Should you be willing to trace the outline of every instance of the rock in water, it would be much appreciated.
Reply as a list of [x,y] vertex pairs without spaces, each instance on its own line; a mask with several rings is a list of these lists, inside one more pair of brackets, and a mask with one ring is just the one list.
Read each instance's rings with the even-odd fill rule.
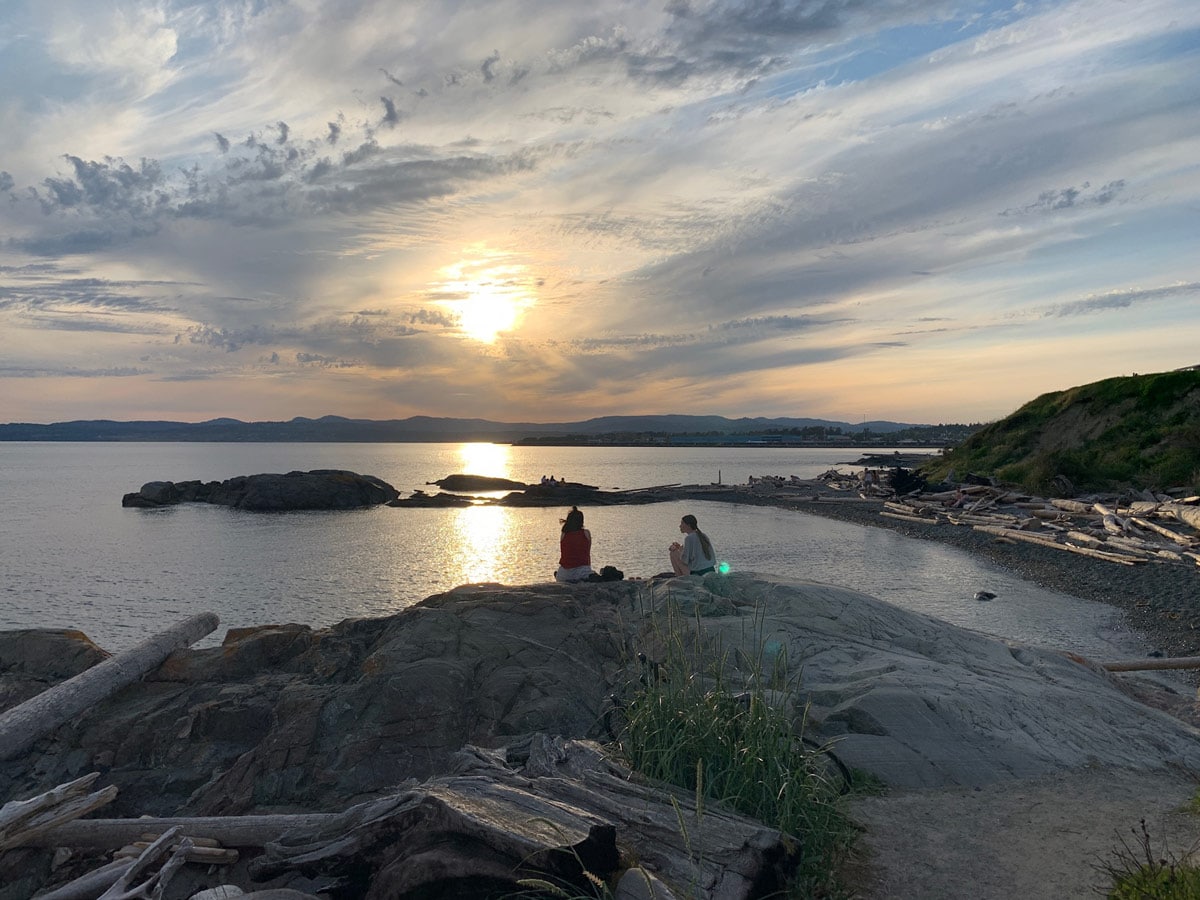
[[313,470],[308,472],[293,471],[285,474],[271,473],[237,477],[221,482],[186,481],[177,483],[157,481],[144,484],[140,491],[124,495],[122,502],[123,507],[150,508],[186,502],[202,502],[251,511],[343,510],[381,505],[397,499],[399,492],[389,484],[375,477],[342,470]]

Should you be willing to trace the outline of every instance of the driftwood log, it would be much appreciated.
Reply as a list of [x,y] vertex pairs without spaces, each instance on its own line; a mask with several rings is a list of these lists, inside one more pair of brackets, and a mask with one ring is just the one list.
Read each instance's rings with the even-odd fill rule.
[[290,830],[317,830],[329,824],[339,815],[334,813],[313,813],[309,814],[285,814],[220,817],[147,817],[135,819],[78,819],[25,837],[17,846],[41,847],[45,848],[60,847],[89,850],[112,850],[137,841],[146,833],[161,833],[172,828],[180,828],[180,834],[191,838],[198,843],[210,838],[226,847],[259,848],[277,839]]
[[219,620],[213,613],[202,613],[187,619],[122,653],[112,657],[49,689],[0,715],[0,760],[11,759],[25,752],[41,737],[118,690],[134,682],[160,665],[174,651],[189,646],[216,629]]
[[[473,890],[521,891],[520,878],[543,879],[573,893],[588,890],[588,876],[656,884],[656,898],[685,897],[742,900],[782,890],[799,860],[800,841],[711,803],[698,810],[692,793],[663,785],[639,783],[628,770],[604,756],[598,745],[536,735],[522,746],[499,752],[467,747],[458,755],[455,773],[336,814],[75,821],[28,839],[28,846],[113,849],[169,826],[172,837],[213,838],[228,847],[262,847],[263,853],[247,865],[255,883],[297,872],[336,878],[368,898],[444,892],[469,885]],[[90,893],[55,893],[54,900],[97,897],[98,889]],[[111,884],[128,872],[110,865],[103,876]]]
[[1114,672],[1121,672],[1151,670],[1196,669],[1200,668],[1200,657],[1192,656],[1190,657],[1170,657],[1115,661],[1098,663],[1106,670]]
[[92,773],[25,801],[12,801],[0,808],[0,851],[19,846],[29,846],[63,823],[76,819],[109,803],[117,796],[118,790],[114,785],[90,794],[89,790],[100,774]]
[[595,744],[536,736],[523,769],[509,769],[502,754],[468,747],[460,754],[458,774],[433,780],[397,796],[352,808],[325,827],[308,833],[293,832],[266,847],[263,857],[251,864],[251,873],[260,880],[295,868],[351,877],[368,861],[374,873],[367,897],[378,898],[428,891],[432,896],[449,882],[511,890],[521,877],[540,877],[575,890],[588,889],[587,874],[606,879],[618,876],[631,857],[680,896],[740,900],[781,890],[798,859],[798,841],[714,805],[698,812],[692,796],[676,789],[634,783],[629,772],[605,758]]

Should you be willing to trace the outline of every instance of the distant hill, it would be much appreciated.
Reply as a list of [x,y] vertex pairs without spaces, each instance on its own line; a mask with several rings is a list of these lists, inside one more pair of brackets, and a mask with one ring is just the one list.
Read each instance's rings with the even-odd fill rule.
[[16,423],[0,425],[0,441],[151,441],[266,442],[372,442],[513,441],[535,437],[617,435],[741,434],[816,427],[839,430],[845,435],[867,431],[877,436],[916,427],[908,424],[882,421],[865,422],[859,425],[812,418],[728,418],[717,416],[655,415],[651,416],[612,416],[565,423],[509,423],[478,419],[462,419],[419,416],[398,420],[372,420],[327,416],[316,419],[298,417],[289,421],[245,422],[225,417],[204,422],[86,420],[44,424]]
[[1119,377],[1042,395],[1004,419],[987,425],[921,472],[932,480],[943,479],[951,469],[960,478],[968,473],[992,476],[1042,495],[1059,495],[1079,491],[1185,487],[1200,493],[1200,367],[1157,374]]

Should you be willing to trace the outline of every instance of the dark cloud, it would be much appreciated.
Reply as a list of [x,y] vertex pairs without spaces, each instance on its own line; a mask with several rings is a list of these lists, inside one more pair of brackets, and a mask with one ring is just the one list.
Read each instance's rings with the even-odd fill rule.
[[207,325],[194,325],[174,337],[175,344],[187,343],[235,352],[241,349],[244,345],[253,344],[263,345],[273,343],[277,337],[267,329],[255,327],[237,329],[231,328],[217,328]]
[[[474,181],[530,168],[535,157],[523,152],[502,158],[464,154],[456,148],[402,146],[385,149],[371,136],[341,156],[340,162],[323,155],[325,139],[296,143],[282,121],[276,126],[287,143],[262,141],[252,134],[233,148],[205,168],[197,164],[167,173],[155,159],[143,159],[136,165],[111,157],[93,161],[67,154],[70,172],[46,178],[18,203],[35,202],[48,220],[28,233],[7,239],[8,248],[46,257],[102,252],[159,233],[181,219],[212,220],[267,228],[292,225],[306,218],[379,209],[390,204],[417,204],[453,194]],[[331,136],[341,126],[330,121]]]
[[289,136],[289,127],[284,121],[279,121],[276,126],[279,132],[277,143],[281,145],[287,143]]
[[397,110],[394,102],[391,98],[381,95],[380,100],[386,110],[380,123],[392,129],[398,124],[403,116]]
[[491,83],[496,77],[495,68],[501,57],[499,52],[494,50],[481,64],[480,69],[485,83]]
[[846,318],[823,318],[805,315],[796,316],[788,315],[775,315],[738,319],[708,326],[710,331],[724,332],[751,331],[760,333],[806,331],[817,327],[846,323],[854,320]]
[[97,378],[141,376],[151,374],[151,370],[128,367],[112,367],[93,369],[81,369],[72,367],[56,368],[39,368],[15,366],[0,366],[0,377],[7,378],[40,378],[55,377],[84,378],[88,379]]
[[1051,212],[1089,206],[1100,206],[1110,203],[1124,190],[1126,183],[1124,178],[1107,183],[1098,189],[1092,190],[1089,182],[1085,181],[1079,186],[1043,191],[1034,202],[1019,207],[1006,209],[1000,214],[1006,216]]
[[15,181],[9,172],[0,169],[0,192],[7,192],[12,190],[15,185]]
[[231,145],[230,141],[221,134],[217,132],[214,132],[214,136],[217,142],[220,153],[225,154],[229,152]]
[[955,8],[954,0],[724,0],[671,0],[665,8],[670,20],[665,30],[649,41],[635,42],[625,33],[614,31],[610,36],[590,35],[551,57],[551,72],[610,62],[621,64],[632,79],[674,87],[694,78],[731,73],[743,80],[743,87],[788,65],[789,58],[815,44],[827,45],[852,33],[866,21],[873,30],[942,18]]
[[341,135],[342,130],[341,125],[336,122],[328,122],[328,132],[326,138],[326,142],[331,145],[336,145]]
[[458,323],[457,317],[441,311],[424,309],[408,314],[408,321],[413,324],[434,325],[446,327],[455,327]]
[[1043,314],[1048,317],[1065,317],[1095,313],[1131,307],[1140,304],[1169,298],[1200,294],[1200,282],[1183,283],[1148,289],[1134,289],[1110,292],[1100,295],[1095,295],[1076,301],[1051,307]]
[[393,75],[387,70],[381,67],[379,71],[382,73],[389,82],[397,86],[403,86],[403,81]]
[[161,308],[156,305],[150,307],[143,298],[130,296],[127,292],[150,286],[157,288],[170,283],[156,282],[114,282],[96,278],[52,280],[31,279],[26,283],[0,286],[0,303],[10,306],[19,303],[35,308],[52,304],[68,304],[93,308],[136,309]]
[[357,364],[343,360],[314,353],[304,352],[297,352],[295,356],[296,362],[302,366],[313,366],[321,368],[330,369],[353,368]]

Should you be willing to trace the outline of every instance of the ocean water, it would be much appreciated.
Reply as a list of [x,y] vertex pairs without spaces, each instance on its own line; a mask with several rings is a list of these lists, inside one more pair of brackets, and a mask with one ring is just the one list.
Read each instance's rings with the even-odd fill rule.
[[[348,618],[386,616],[433,594],[467,583],[527,584],[550,580],[557,563],[559,521],[567,509],[478,507],[459,509],[379,508],[359,511],[256,514],[197,503],[153,510],[121,508],[121,497],[149,481],[219,480],[264,472],[335,468],[376,475],[406,494],[446,475],[460,472],[534,482],[547,474],[612,490],[670,484],[745,483],[751,475],[815,476],[833,467],[852,470],[857,451],[780,448],[606,448],[516,447],[499,444],[370,444],[0,443],[0,628],[78,628],[106,649],[120,652],[194,612],[212,611],[222,620],[220,629],[197,646],[212,646],[229,628],[287,622],[323,627]],[[1042,589],[960,551],[888,532],[786,511],[715,502],[672,502],[648,505],[583,508],[593,536],[593,566],[614,565],[631,578],[668,571],[667,550],[683,513],[693,513],[733,569],[841,584],[901,606],[1001,637],[1108,658],[1143,653],[1148,649],[1124,628],[1116,610]],[[999,595],[991,603],[972,600],[980,588]]]

